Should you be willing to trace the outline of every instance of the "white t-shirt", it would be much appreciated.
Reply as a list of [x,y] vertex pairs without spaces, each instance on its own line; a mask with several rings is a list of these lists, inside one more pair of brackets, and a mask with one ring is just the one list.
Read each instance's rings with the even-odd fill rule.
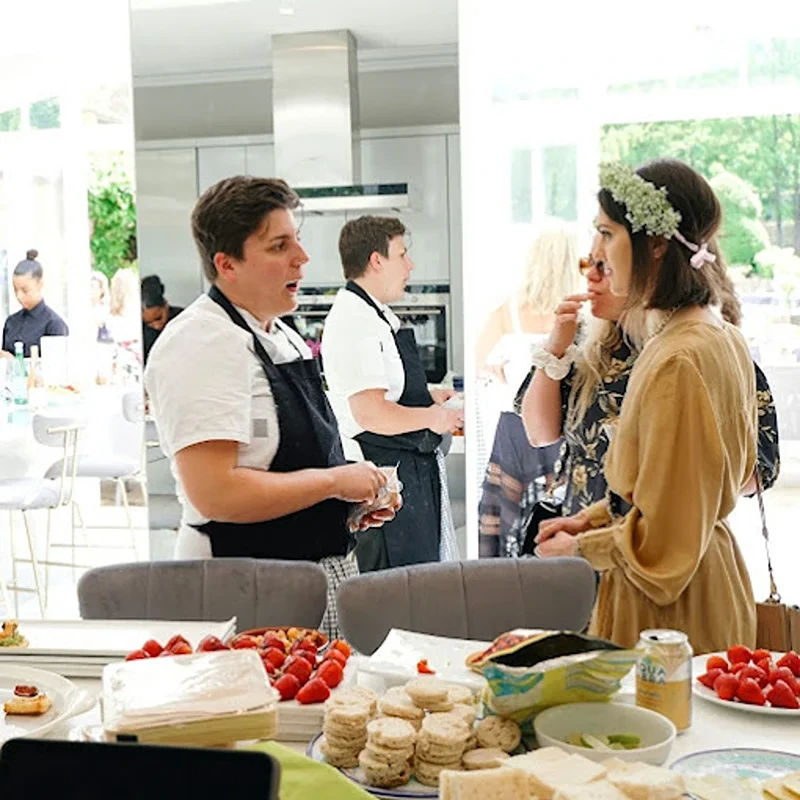
[[346,455],[352,458],[353,448],[348,446],[348,441],[363,431],[353,416],[348,399],[359,392],[371,389],[385,389],[387,401],[398,402],[405,388],[405,376],[400,356],[392,332],[400,328],[400,320],[389,307],[372,298],[391,324],[392,328],[361,297],[343,288],[338,293],[330,312],[325,321],[321,349],[324,372],[329,391],[329,398],[340,428]]
[[[255,352],[251,335],[231,321],[224,309],[206,295],[202,295],[165,327],[151,351],[144,377],[163,452],[170,459],[178,496],[183,508],[181,535],[191,536],[209,552],[178,551],[181,557],[210,554],[208,539],[187,526],[208,522],[185,496],[175,464],[175,456],[180,450],[203,441],[226,440],[239,442],[237,465],[268,470],[277,451],[280,439],[277,415],[271,387]],[[278,320],[267,333],[248,311],[237,309],[256,334],[273,362],[284,363],[313,356],[301,337]]]

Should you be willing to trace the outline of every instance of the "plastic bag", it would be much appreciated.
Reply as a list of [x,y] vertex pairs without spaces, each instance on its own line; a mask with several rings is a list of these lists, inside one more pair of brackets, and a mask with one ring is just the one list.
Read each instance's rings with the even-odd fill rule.
[[380,467],[379,470],[387,477],[387,482],[374,501],[362,503],[354,507],[349,513],[347,523],[351,533],[359,532],[362,521],[367,515],[378,511],[395,508],[400,500],[403,487],[398,475],[398,466],[394,467]]
[[467,666],[484,676],[487,681],[482,700],[488,714],[496,714],[516,721],[525,733],[533,733],[533,720],[537,713],[552,706],[576,702],[606,702],[619,690],[622,680],[636,663],[637,653],[604,640],[573,633],[517,630],[498,637],[487,650],[471,655],[467,660]]

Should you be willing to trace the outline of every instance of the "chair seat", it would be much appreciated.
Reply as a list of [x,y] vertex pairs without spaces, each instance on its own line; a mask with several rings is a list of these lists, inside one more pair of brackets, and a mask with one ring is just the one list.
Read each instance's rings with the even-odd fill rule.
[[[108,454],[97,456],[79,456],[76,471],[76,477],[82,477],[104,479],[118,479],[135,475],[139,470],[139,465],[135,459],[121,455]],[[64,459],[60,459],[47,470],[45,477],[49,479],[55,479],[61,476]],[[71,458],[67,460],[67,476],[71,475],[72,460]]]
[[57,507],[59,502],[61,481],[57,480],[30,478],[0,480],[0,509],[19,510],[31,510]]

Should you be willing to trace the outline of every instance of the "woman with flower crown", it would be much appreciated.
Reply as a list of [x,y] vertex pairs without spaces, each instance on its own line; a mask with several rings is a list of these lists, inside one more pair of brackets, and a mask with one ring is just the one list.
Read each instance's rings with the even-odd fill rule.
[[698,653],[724,649],[732,642],[755,643],[755,604],[747,570],[726,520],[756,464],[757,412],[754,370],[746,343],[734,326],[720,320],[711,308],[719,299],[717,234],[721,220],[720,204],[704,178],[679,161],[659,160],[634,171],[622,165],[602,165],[594,260],[603,263],[615,295],[627,297],[622,321],[642,318],[641,352],[635,363],[605,464],[610,496],[572,517],[554,520],[540,527],[538,554],[544,556],[583,555],[602,576],[590,632],[629,647],[636,644],[641,629],[659,627],[685,630]]

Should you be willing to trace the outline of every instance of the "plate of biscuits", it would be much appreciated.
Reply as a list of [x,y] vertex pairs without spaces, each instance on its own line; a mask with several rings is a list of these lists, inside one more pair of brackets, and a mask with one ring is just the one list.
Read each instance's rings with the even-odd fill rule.
[[348,687],[325,703],[323,729],[309,744],[308,757],[336,767],[349,778],[376,796],[388,798],[438,798],[441,773],[448,770],[481,770],[497,767],[521,746],[521,730],[515,722],[494,716],[477,721],[477,697],[468,687],[448,683],[435,677],[422,676],[401,686],[392,687],[380,697],[365,687]]
[[10,665],[0,665],[0,704],[3,712],[0,718],[0,744],[12,738],[39,737],[62,724],[70,718],[90,709],[94,704],[95,698],[79,690],[74,683],[54,673],[30,667]]

